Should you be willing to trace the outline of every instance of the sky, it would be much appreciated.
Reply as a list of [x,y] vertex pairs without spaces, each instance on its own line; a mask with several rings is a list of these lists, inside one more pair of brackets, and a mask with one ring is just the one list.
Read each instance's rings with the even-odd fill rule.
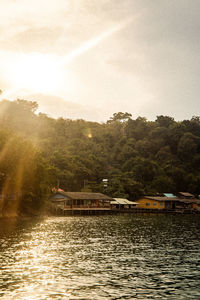
[[12,100],[19,98],[38,102],[40,111],[54,117],[60,117],[76,119],[81,118],[93,121],[103,122],[109,119],[116,112],[130,112],[135,119],[139,116],[145,117],[149,120],[154,120],[158,114],[171,116],[178,120],[189,119],[193,116],[200,116],[200,40],[199,36],[200,30],[200,0],[67,0],[0,0],[0,88],[3,92],[0,98]]

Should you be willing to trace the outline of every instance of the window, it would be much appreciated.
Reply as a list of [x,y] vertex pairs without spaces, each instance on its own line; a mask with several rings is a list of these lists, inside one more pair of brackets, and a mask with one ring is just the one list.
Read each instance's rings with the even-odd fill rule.
[[146,203],[146,206],[150,206],[150,203]]
[[163,205],[162,201],[160,204],[159,202],[160,206],[164,206]]
[[156,206],[158,204],[154,203],[153,202],[153,206]]

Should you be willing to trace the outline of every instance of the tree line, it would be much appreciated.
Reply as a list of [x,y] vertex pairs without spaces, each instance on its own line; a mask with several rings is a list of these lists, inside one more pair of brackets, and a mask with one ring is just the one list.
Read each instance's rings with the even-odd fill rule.
[[149,121],[143,117],[133,119],[131,114],[119,112],[114,114],[107,122],[101,123],[60,118],[54,119],[42,113],[37,114],[38,103],[19,99],[15,101],[4,100],[0,102],[0,191],[4,194],[17,197],[12,201],[4,201],[2,205],[2,211],[8,210],[10,204],[19,212],[24,213],[41,209],[51,192],[52,188],[57,187],[67,191],[83,191],[102,192],[113,197],[126,197],[133,201],[142,195],[156,195],[166,192],[188,191],[196,195],[200,194],[200,117],[196,116],[190,120],[176,121],[170,116],[157,116],[156,121]]

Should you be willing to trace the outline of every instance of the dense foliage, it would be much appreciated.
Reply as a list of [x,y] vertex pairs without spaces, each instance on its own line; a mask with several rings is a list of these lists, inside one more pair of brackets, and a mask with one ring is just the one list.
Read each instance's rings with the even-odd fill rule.
[[143,194],[153,194],[167,192],[188,191],[195,194],[200,194],[200,117],[194,117],[190,120],[177,122],[170,116],[158,116],[154,122],[142,118],[132,119],[131,113],[116,113],[107,122],[102,124],[80,120],[62,119],[53,119],[44,114],[36,114],[37,108],[37,103],[24,100],[17,100],[13,102],[5,100],[0,102],[0,188],[4,193],[17,194],[18,201],[15,205],[19,211],[25,211],[31,209],[40,209],[53,187],[59,187],[68,191],[86,191],[103,192],[111,196],[134,199]]

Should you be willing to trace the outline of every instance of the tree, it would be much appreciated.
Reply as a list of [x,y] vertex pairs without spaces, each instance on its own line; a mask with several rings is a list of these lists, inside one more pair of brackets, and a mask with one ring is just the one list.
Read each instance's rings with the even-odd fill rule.
[[123,113],[124,112],[117,112],[119,113],[115,113],[114,112],[113,117],[112,116],[108,122],[107,120],[107,123],[118,122],[125,122],[129,120],[129,118],[130,120],[132,116],[131,114],[127,112]]
[[159,125],[161,127],[165,127],[167,128],[171,125],[175,123],[174,118],[167,116],[159,115],[161,116],[157,116],[156,121]]

